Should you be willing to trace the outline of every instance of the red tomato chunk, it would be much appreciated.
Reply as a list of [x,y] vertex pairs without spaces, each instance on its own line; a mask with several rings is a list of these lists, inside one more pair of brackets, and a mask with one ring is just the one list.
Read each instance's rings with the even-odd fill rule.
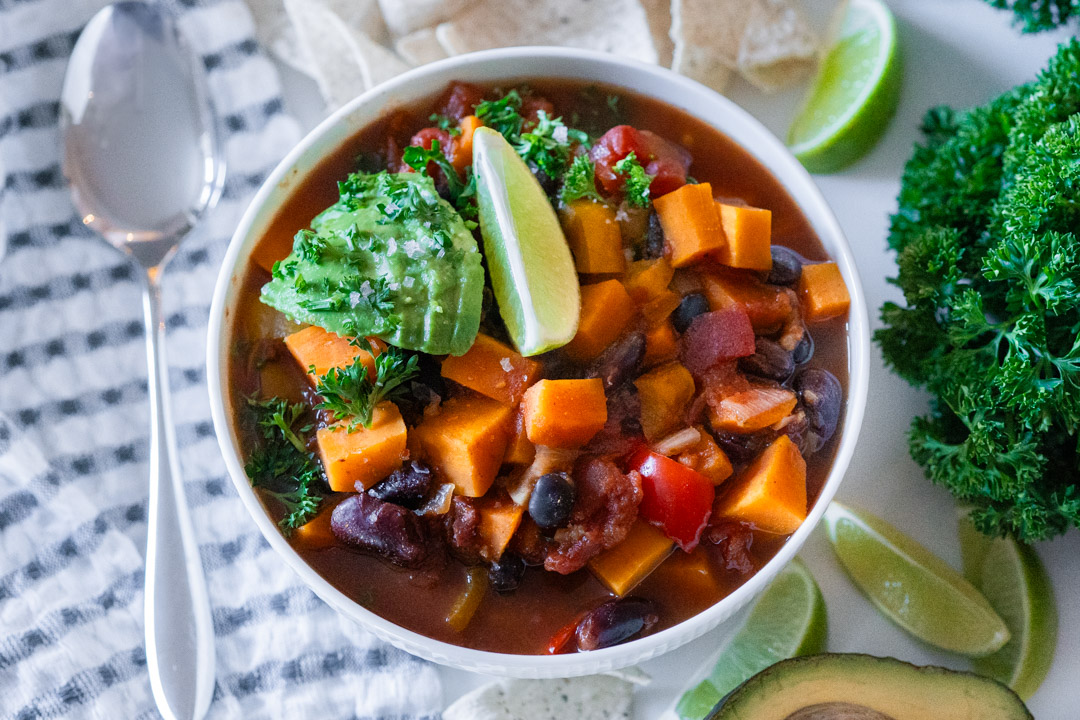
[[629,468],[641,475],[643,495],[640,510],[641,517],[660,528],[686,552],[692,551],[697,545],[710,517],[715,495],[714,485],[703,475],[665,456],[643,449],[630,459]]

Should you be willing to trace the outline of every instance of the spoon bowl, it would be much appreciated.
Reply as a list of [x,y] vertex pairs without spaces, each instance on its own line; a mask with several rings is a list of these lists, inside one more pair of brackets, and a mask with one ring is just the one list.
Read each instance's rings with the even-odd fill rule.
[[[74,203],[85,224],[101,234],[110,244],[127,252],[144,252],[147,245],[164,249],[177,244],[216,203],[222,189],[224,161],[203,79],[197,60],[171,18],[154,5],[142,2],[122,2],[105,7],[88,22],[73,50],[61,94],[61,128],[64,138],[63,170],[71,184]],[[161,259],[149,253],[150,264],[160,264]]]
[[164,347],[165,327],[161,315],[160,276],[182,239],[215,204],[221,192],[224,174],[223,153],[198,60],[172,20],[157,3],[121,2],[103,8],[88,23],[74,47],[62,87],[60,124],[63,141],[63,167],[81,220],[113,246],[125,252],[145,270],[143,301],[146,325],[151,433],[150,470],[144,612],[147,662],[152,693],[165,720],[199,720],[208,710],[214,688],[214,654],[212,624],[202,568],[176,461],[175,438],[171,418]]

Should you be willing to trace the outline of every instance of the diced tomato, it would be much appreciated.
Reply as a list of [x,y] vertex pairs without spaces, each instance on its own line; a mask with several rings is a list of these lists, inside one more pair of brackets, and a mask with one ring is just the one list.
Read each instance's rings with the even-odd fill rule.
[[574,638],[580,620],[580,616],[558,630],[551,638],[548,642],[546,649],[547,654],[551,655],[568,653],[577,648],[571,646],[571,642]]
[[596,177],[606,194],[612,195],[621,189],[624,179],[614,171],[614,165],[633,151],[640,160],[644,154],[644,147],[640,131],[628,125],[620,125],[612,128],[599,138],[590,151],[590,158],[594,163],[596,170]]
[[444,96],[442,102],[438,105],[440,114],[444,115],[454,121],[459,121],[465,116],[473,113],[475,106],[483,100],[484,90],[478,86],[468,83],[454,82]]
[[675,190],[686,183],[686,177],[692,158],[685,149],[649,131],[640,131],[628,125],[620,125],[611,129],[600,138],[589,153],[596,167],[596,176],[606,194],[613,195],[621,189],[624,178],[613,170],[615,165],[632,151],[646,171],[654,177],[650,189],[650,194],[654,198]]
[[654,177],[650,187],[650,193],[653,198],[661,196],[686,184],[686,178],[692,159],[690,154],[685,148],[649,131],[641,131],[644,149],[644,157],[641,161],[647,173]]
[[[433,142],[437,140],[440,148],[452,163],[453,142],[449,132],[436,127],[429,127],[419,130],[411,139],[409,145],[431,149]],[[427,174],[434,179],[436,186],[444,186],[446,181],[444,173],[434,162],[429,162],[426,168]]]
[[539,111],[544,111],[549,118],[554,118],[554,107],[552,103],[543,97],[529,95],[523,98],[520,113],[524,119],[526,127],[534,125],[539,121]]
[[634,455],[629,462],[629,469],[636,471],[642,476],[643,497],[639,510],[641,517],[659,528],[686,552],[692,551],[697,545],[710,517],[715,496],[715,487],[707,477],[665,456],[643,449]]
[[755,354],[755,339],[754,330],[748,315],[743,309],[734,306],[700,315],[693,320],[681,339],[680,356],[687,369],[696,377],[700,378],[709,370],[722,362]]

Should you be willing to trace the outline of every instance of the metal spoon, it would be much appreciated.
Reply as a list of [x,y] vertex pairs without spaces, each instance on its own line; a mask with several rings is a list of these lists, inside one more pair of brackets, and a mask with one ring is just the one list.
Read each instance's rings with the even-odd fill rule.
[[182,238],[219,199],[224,173],[223,157],[200,66],[170,17],[155,4],[120,2],[100,10],[85,27],[73,50],[61,93],[64,174],[70,182],[76,207],[85,223],[145,268],[144,309],[146,324],[151,420],[150,487],[145,586],[146,653],[153,695],[165,720],[199,720],[209,707],[214,683],[214,648],[211,619],[204,578],[176,462],[175,439],[171,421],[160,302],[160,275]]

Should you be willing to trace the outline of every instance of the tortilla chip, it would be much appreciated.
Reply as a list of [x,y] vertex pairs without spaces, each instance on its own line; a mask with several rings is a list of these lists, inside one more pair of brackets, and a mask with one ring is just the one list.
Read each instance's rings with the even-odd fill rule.
[[451,55],[486,49],[519,45],[558,45],[605,51],[646,62],[657,63],[657,55],[644,10],[638,0],[610,0],[606,2],[575,0],[477,0],[463,13],[435,28],[441,45]]
[[632,703],[633,685],[615,677],[598,675],[567,679],[545,680],[497,680],[461,697],[442,713],[443,720],[629,720]]
[[[287,64],[310,76],[315,76],[311,55],[301,41],[297,30],[286,9],[283,0],[247,0],[255,22],[257,40],[278,58]],[[377,0],[317,0],[328,10],[338,16],[349,28],[362,28],[364,33],[377,43],[389,43],[389,33],[383,20]]]
[[673,0],[671,35],[674,45],[672,69],[720,92],[724,90],[737,64],[744,31],[758,0]]
[[353,30],[335,13],[328,9],[323,0],[284,0],[286,9],[310,64],[311,74],[316,80],[330,109],[339,107],[373,86],[407,70],[410,66],[362,32]]
[[402,37],[421,29],[432,27],[459,14],[472,4],[471,0],[378,0],[386,25],[395,37]]
[[658,63],[663,66],[670,67],[674,48],[670,35],[671,23],[671,0],[640,0],[643,7],[657,53]]
[[416,66],[446,58],[448,55],[439,43],[434,29],[426,28],[414,32],[399,39],[395,44],[395,50],[406,61]]
[[808,24],[803,14],[793,0],[761,0],[754,7],[744,32],[738,56],[737,66],[743,77],[763,91],[770,92],[776,91],[804,79],[814,64],[819,50],[819,39]]

